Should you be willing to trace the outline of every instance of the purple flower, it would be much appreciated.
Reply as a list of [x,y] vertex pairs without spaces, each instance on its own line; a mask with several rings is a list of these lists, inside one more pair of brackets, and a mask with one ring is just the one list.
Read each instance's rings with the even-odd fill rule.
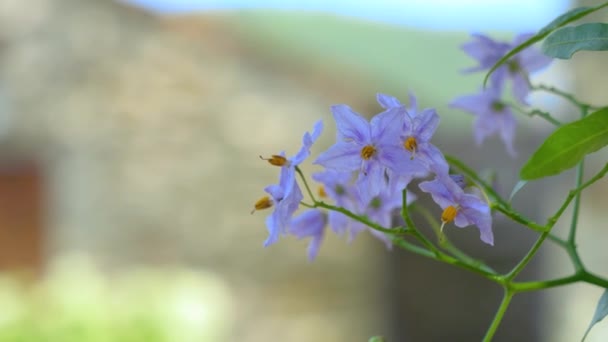
[[272,214],[267,217],[266,222],[267,228],[269,232],[269,236],[263,245],[266,247],[277,241],[281,233],[286,233],[288,224],[293,214],[298,209],[300,201],[304,198],[295,178],[295,168],[307,158],[310,154],[310,149],[312,145],[318,138],[323,128],[322,120],[315,123],[312,133],[306,132],[303,137],[301,150],[291,158],[286,158],[284,152],[266,159],[270,164],[281,167],[279,179],[279,184],[271,185],[264,189],[271,197],[264,197],[256,203],[254,211],[267,208],[274,206],[274,210]]
[[[409,181],[404,178],[391,179],[387,187],[383,188],[379,194],[371,198],[367,197],[365,193],[358,193],[356,197],[356,207],[352,211],[357,214],[364,216],[383,227],[391,228],[395,225],[393,220],[396,217],[403,204],[402,190],[406,188]],[[385,243],[388,249],[392,249],[392,242],[389,236],[385,233],[369,227],[357,221],[351,224],[350,237],[351,242],[361,231],[367,230],[374,236]],[[416,198],[415,194],[408,193],[406,205],[410,205]]]
[[310,237],[312,238],[308,247],[308,257],[309,261],[313,261],[317,255],[325,234],[326,219],[326,215],[318,209],[311,209],[304,212],[291,220],[289,232],[300,239]]
[[[315,173],[311,176],[314,180],[323,184],[319,191],[320,199],[324,199],[328,197],[334,201],[336,205],[352,211],[355,206],[354,201],[356,197],[355,194],[357,191],[351,183],[352,173],[348,172],[340,172],[333,170],[326,170],[326,171]],[[328,216],[328,221],[329,225],[334,232],[341,235],[351,226],[352,219],[337,211],[329,211]]]
[[337,142],[326,151],[321,154],[314,163],[319,164],[329,169],[343,172],[360,171],[357,183],[363,189],[373,195],[378,194],[382,187],[386,186],[385,173],[386,169],[404,173],[411,172],[412,166],[405,154],[403,149],[399,147],[397,143],[405,110],[401,107],[391,108],[373,117],[370,123],[346,105],[334,105],[331,109],[337,125]]
[[492,222],[491,212],[487,203],[476,196],[471,194],[465,193],[463,189],[447,175],[438,175],[433,181],[427,181],[419,184],[420,189],[425,192],[430,193],[433,199],[443,210],[441,218],[442,224],[442,230],[444,225],[453,221],[456,226],[461,227],[465,227],[471,225],[476,225],[480,231],[480,237],[482,241],[493,246],[493,234],[491,226]]
[[498,133],[506,147],[507,151],[513,158],[517,155],[513,146],[513,142],[517,123],[514,115],[510,107],[503,103],[500,98],[500,89],[498,85],[494,85],[482,90],[478,94],[459,97],[451,102],[449,106],[453,108],[457,108],[471,113],[476,116],[473,132],[477,145],[481,145],[485,138],[494,134]]
[[439,124],[439,117],[434,109],[425,109],[415,117],[411,117],[406,114],[405,116],[403,132],[400,136],[403,148],[409,153],[411,159],[422,165],[422,169],[436,173],[448,173],[449,167],[443,155],[430,141]]
[[[266,247],[278,241],[280,234],[285,234],[290,220],[294,213],[298,208],[303,196],[301,191],[295,180],[295,173],[290,173],[285,177],[281,177],[279,185],[271,185],[263,189],[271,196],[270,205],[265,207],[274,206],[274,210],[266,219],[266,225],[269,232],[269,236],[263,245]],[[257,202],[256,207],[257,210]]]
[[[528,47],[510,59],[504,64],[494,71],[491,77],[492,82],[496,84],[502,84],[508,79],[512,79],[512,91],[515,98],[522,104],[527,104],[526,98],[530,91],[529,80],[528,78],[531,73],[541,70],[550,64],[552,59],[542,54],[538,49]],[[461,47],[466,53],[478,61],[480,65],[465,70],[465,72],[488,70],[501,58],[509,51],[534,35],[532,34],[521,34],[517,36],[511,44],[501,42],[497,42],[486,36],[479,34],[473,34],[474,41],[466,43]]]

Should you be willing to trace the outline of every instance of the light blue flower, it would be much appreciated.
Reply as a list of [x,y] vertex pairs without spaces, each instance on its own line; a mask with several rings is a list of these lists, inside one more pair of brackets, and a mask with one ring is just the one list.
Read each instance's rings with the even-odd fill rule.
[[487,203],[475,195],[466,193],[449,175],[438,175],[433,181],[426,181],[419,184],[421,190],[430,194],[435,202],[444,210],[441,217],[442,225],[442,230],[444,225],[453,222],[458,227],[465,227],[471,225],[476,225],[480,232],[480,237],[482,241],[493,246],[493,239],[491,211]]
[[470,113],[476,116],[473,129],[474,138],[478,146],[481,145],[487,137],[498,133],[505,146],[508,153],[514,158],[517,154],[514,148],[514,138],[517,124],[515,116],[510,107],[501,101],[500,89],[499,85],[493,85],[481,90],[480,94],[468,95],[460,97],[452,101],[449,106],[453,108],[457,108]]
[[[514,56],[505,63],[495,70],[491,76],[492,83],[499,85],[503,85],[509,78],[512,82],[512,91],[515,98],[522,104],[528,104],[526,99],[530,91],[529,75],[544,68],[550,64],[552,59],[544,55],[537,49],[533,47],[529,47]],[[480,65],[464,70],[467,72],[488,70],[501,58],[509,51],[533,36],[533,33],[518,35],[511,44],[502,42],[497,42],[486,36],[479,34],[473,34],[474,41],[465,43],[462,48],[466,53],[478,61]]]
[[386,185],[385,172],[386,168],[399,173],[407,173],[412,171],[412,166],[405,154],[404,150],[397,144],[405,111],[402,107],[391,108],[373,117],[369,122],[346,105],[336,105],[331,108],[337,127],[337,142],[326,151],[320,154],[314,163],[336,171],[345,172],[360,171],[357,185],[372,196],[378,194]]
[[308,259],[312,262],[316,257],[318,253],[325,234],[326,220],[326,215],[318,209],[311,209],[306,211],[291,220],[289,232],[300,239],[310,237],[311,239],[308,248]]

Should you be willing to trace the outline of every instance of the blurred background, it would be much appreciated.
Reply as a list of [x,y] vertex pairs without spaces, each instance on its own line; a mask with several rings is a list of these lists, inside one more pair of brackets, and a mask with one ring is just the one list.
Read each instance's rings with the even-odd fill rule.
[[[443,121],[433,141],[446,153],[457,156],[484,172],[497,171],[499,191],[507,196],[516,183],[518,170],[551,129],[543,120],[521,118],[516,143],[519,157],[511,160],[496,137],[479,148],[473,145],[470,115],[446,107],[457,96],[477,92],[484,74],[462,75],[461,70],[476,64],[458,48],[475,31],[510,41],[516,33],[535,31],[571,7],[596,3],[592,1],[425,0],[340,1],[30,0],[1,0],[0,5],[0,308],[0,341],[366,341],[372,335],[385,335],[388,341],[477,341],[484,335],[502,295],[499,287],[471,274],[395,250],[389,253],[378,241],[363,233],[352,244],[329,234],[315,263],[306,262],[306,241],[288,239],[264,249],[266,212],[249,213],[266,185],[276,182],[278,172],[257,157],[285,150],[292,155],[299,147],[301,136],[321,117],[326,129],[313,151],[315,155],[334,142],[334,126],[328,106],[343,102],[369,117],[380,110],[374,95],[382,91],[406,100],[408,91],[414,91],[422,107],[436,107]],[[496,341],[579,341],[592,316],[601,290],[585,284],[516,296],[497,335]],[[568,89],[592,104],[605,104],[605,53],[578,53],[572,61],[558,61],[532,79]],[[475,229],[448,230],[448,235],[464,249],[503,271],[510,269],[531,245],[537,235],[499,217],[495,218],[495,248],[482,244]],[[599,182],[583,196],[579,247],[584,261],[595,272],[606,275],[605,182]],[[517,195],[516,207],[531,218],[544,222],[572,186],[573,172],[530,184]],[[529,280],[568,274],[572,269],[565,253],[547,245],[522,276]],[[573,109],[555,97],[534,94],[531,102],[565,120],[574,118]],[[603,341],[608,338],[608,324],[598,324],[587,341]],[[587,162],[589,175],[597,171],[606,158],[597,154]],[[606,19],[605,11],[590,19]],[[566,230],[566,223],[557,226],[558,233]]]

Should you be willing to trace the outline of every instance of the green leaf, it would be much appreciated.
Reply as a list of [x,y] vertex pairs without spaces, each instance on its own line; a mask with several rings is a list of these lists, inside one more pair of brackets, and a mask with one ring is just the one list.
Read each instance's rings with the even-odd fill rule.
[[573,9],[557,17],[547,25],[541,29],[533,36],[511,50],[495,63],[485,76],[483,83],[484,87],[492,73],[511,58],[523,50],[537,42],[543,39],[552,32],[565,25],[581,18],[589,14],[608,6],[608,2],[594,7],[581,7]]
[[584,341],[593,326],[604,318],[608,313],[608,288],[602,295],[597,305],[595,313],[581,341]]
[[520,190],[526,185],[528,181],[524,180],[520,180],[514,187],[509,197],[509,202],[510,204],[512,200],[516,193]]
[[520,178],[523,180],[532,180],[557,174],[574,166],[586,155],[596,151],[608,144],[608,108],[603,108],[580,120],[575,121],[560,127],[551,134],[531,157],[523,167],[520,172]]
[[570,59],[574,53],[581,50],[598,51],[608,50],[608,24],[598,23],[588,23],[583,25],[562,28],[551,33],[544,41],[541,48],[544,53],[551,57],[563,59]]

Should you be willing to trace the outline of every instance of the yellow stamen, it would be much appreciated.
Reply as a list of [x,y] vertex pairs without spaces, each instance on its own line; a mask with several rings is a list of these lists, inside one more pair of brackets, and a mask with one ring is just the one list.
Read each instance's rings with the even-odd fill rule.
[[254,208],[251,212],[252,215],[255,211],[266,209],[269,208],[273,206],[273,202],[270,198],[269,196],[265,196],[255,202],[254,207]]
[[368,160],[369,159],[376,153],[376,149],[374,146],[370,145],[367,145],[363,147],[361,151],[361,156],[364,160]]
[[271,165],[278,166],[282,166],[286,165],[288,161],[287,160],[284,156],[278,155],[273,155],[269,158],[265,158],[259,155],[260,159],[268,161]]
[[441,231],[443,230],[443,226],[447,223],[449,223],[453,221],[457,215],[458,213],[458,208],[451,205],[447,207],[446,207],[442,213],[441,218],[442,223],[441,227]]
[[328,196],[324,188],[324,186],[319,186],[318,191],[318,193],[319,197],[323,198],[327,198]]
[[415,137],[411,136],[407,138],[403,143],[404,148],[409,151],[412,152],[411,159],[413,159],[415,154],[417,150],[417,141]]

